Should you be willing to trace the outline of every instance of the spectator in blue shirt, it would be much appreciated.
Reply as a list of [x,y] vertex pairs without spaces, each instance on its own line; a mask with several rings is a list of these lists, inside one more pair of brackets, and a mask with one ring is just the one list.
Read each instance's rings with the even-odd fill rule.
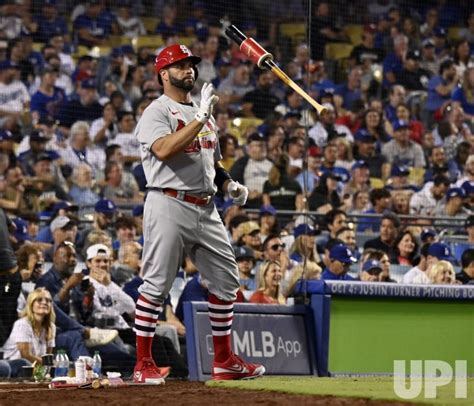
[[454,62],[452,59],[448,59],[440,65],[439,75],[431,78],[428,84],[428,96],[425,105],[425,109],[429,114],[433,115],[435,111],[441,108],[445,102],[449,101],[451,96],[452,91],[456,88],[459,79],[456,70]]
[[40,15],[36,15],[34,19],[38,26],[35,36],[35,41],[37,42],[48,43],[50,39],[56,35],[68,36],[68,30],[66,21],[62,17],[58,16],[57,1],[55,0],[44,0]]
[[209,31],[208,24],[205,15],[205,6],[204,2],[200,1],[194,1],[192,8],[192,15],[186,20],[185,25],[185,32],[187,36],[195,36],[201,41],[206,39]]
[[88,47],[105,45],[108,37],[112,31],[112,24],[113,24],[108,13],[103,13],[101,0],[89,0],[85,13],[78,16],[74,21],[74,29],[79,45],[83,45]]
[[436,56],[440,59],[442,59],[450,55],[450,49],[447,45],[447,30],[441,27],[437,27],[434,31],[434,37],[433,37],[435,45],[435,52]]
[[327,268],[322,272],[321,276],[321,280],[346,280],[350,281],[355,279],[347,275],[351,265],[357,262],[351,251],[347,246],[343,244],[339,244],[332,247],[329,253],[329,264]]
[[65,95],[63,90],[55,86],[55,83],[58,78],[59,70],[48,67],[41,72],[41,84],[37,92],[32,96],[30,108],[32,115],[33,121],[39,121],[40,118],[52,118],[57,116],[60,106],[65,99]]
[[59,120],[61,126],[67,129],[73,125],[76,121],[85,121],[90,122],[100,117],[102,113],[102,107],[97,100],[98,96],[96,88],[96,84],[94,79],[89,79],[81,81],[81,87],[78,91],[79,96],[79,100],[65,100],[60,109],[59,113],[56,118]]
[[335,93],[343,98],[343,107],[348,110],[351,110],[354,102],[362,98],[361,86],[361,82],[362,70],[356,66],[349,72],[347,83],[340,85],[337,89]]
[[177,35],[181,32],[181,28],[176,20],[177,18],[177,10],[176,6],[169,4],[163,5],[163,12],[161,21],[158,24],[154,32],[162,36],[164,40],[170,37]]
[[[391,208],[392,202],[391,198],[391,194],[389,190],[385,188],[375,188],[370,193],[370,199],[372,206],[372,208],[366,211],[365,214],[382,214]],[[380,228],[380,220],[377,218],[367,218],[363,222],[359,222],[357,226],[357,231],[360,232],[370,231],[375,232]]]
[[474,119],[474,67],[470,67],[465,70],[463,77],[462,86],[456,87],[452,94],[452,100],[460,104],[466,114],[472,119]]
[[393,41],[394,43],[394,52],[388,54],[384,60],[383,65],[384,79],[383,84],[385,88],[389,88],[392,85],[396,83],[396,78],[401,72],[403,68],[403,64],[408,50],[408,39],[405,35],[401,34],[395,37]]

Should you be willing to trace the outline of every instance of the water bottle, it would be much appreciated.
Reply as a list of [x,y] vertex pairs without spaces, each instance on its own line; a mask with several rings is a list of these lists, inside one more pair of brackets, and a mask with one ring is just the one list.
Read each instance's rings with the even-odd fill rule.
[[93,359],[92,368],[92,370],[94,374],[98,378],[102,377],[101,376],[102,361],[100,355],[99,351],[95,351]]
[[65,350],[63,350],[63,367],[64,375],[62,376],[68,376],[69,374],[70,361],[67,354]]
[[59,349],[55,358],[55,377],[63,377],[67,375],[67,371],[64,366],[64,351]]
[[76,361],[75,366],[75,379],[77,384],[81,384],[86,383],[86,364],[84,360],[80,358]]

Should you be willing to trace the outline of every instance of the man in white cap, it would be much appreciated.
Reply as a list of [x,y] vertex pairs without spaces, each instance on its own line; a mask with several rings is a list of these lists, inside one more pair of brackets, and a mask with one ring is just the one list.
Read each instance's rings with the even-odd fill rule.
[[50,227],[51,233],[53,237],[53,247],[52,247],[45,251],[45,261],[51,262],[53,258],[53,254],[58,246],[65,241],[68,241],[74,244],[76,240],[78,229],[76,221],[66,216],[58,216],[51,222]]
[[[96,244],[91,246],[87,250],[86,259],[86,263],[90,273],[90,281],[95,289],[94,300],[94,324],[98,327],[117,329],[120,337],[124,343],[135,347],[135,333],[123,316],[125,314],[130,315],[131,320],[134,317],[136,308],[134,300],[128,295],[115,283],[111,279],[111,270],[112,258],[108,247],[102,244]],[[171,343],[168,338],[155,335],[152,346],[153,355],[158,364],[162,366],[165,361],[163,357],[170,362],[173,367],[173,372],[181,371],[186,368],[184,362]],[[159,367],[160,373],[163,380],[171,372],[169,367]]]
[[326,110],[320,114],[319,121],[310,129],[308,133],[318,147],[322,148],[330,141],[334,140],[335,138],[342,137],[351,143],[355,142],[354,141],[353,135],[347,126],[338,124],[335,123],[336,115],[334,106],[330,103],[322,103]]

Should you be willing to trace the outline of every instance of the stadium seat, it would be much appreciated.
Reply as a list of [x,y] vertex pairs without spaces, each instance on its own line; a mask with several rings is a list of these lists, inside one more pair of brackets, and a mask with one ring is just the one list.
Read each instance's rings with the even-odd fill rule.
[[141,19],[148,34],[152,34],[155,33],[155,30],[159,22],[159,19],[155,17],[142,17]]
[[194,36],[180,36],[179,40],[180,42],[180,44],[187,45],[185,46],[189,47],[198,39]]
[[137,50],[142,46],[150,47],[155,49],[160,47],[164,45],[163,39],[161,35],[148,35],[146,36],[142,36],[132,39],[132,44],[136,51]]
[[279,32],[281,36],[290,38],[294,45],[298,42],[302,41],[306,38],[307,32],[307,27],[305,23],[284,23],[279,25]]
[[356,233],[356,240],[357,246],[362,248],[366,242],[377,237],[379,235],[377,234],[369,233],[371,234],[362,233]]
[[37,52],[41,52],[42,47],[43,49],[44,44],[40,42],[34,42],[32,46],[33,50]]
[[411,169],[410,167],[409,181],[410,183],[418,185],[423,185],[423,182],[425,170],[424,168],[416,168],[412,167]]
[[351,43],[354,45],[359,45],[362,41],[363,27],[362,25],[354,24],[350,24],[352,25],[347,25],[344,30],[346,34],[350,39]]
[[411,266],[403,265],[391,265],[390,268],[390,274],[391,278],[395,280],[396,282],[401,283],[402,280],[404,275],[412,268]]
[[246,139],[244,138],[244,134],[246,130],[250,127],[256,127],[260,126],[263,122],[263,120],[256,118],[235,118],[230,124],[232,129],[237,129],[240,135],[238,138],[239,138],[239,144],[241,145],[245,145],[246,143]]
[[127,37],[119,35],[111,35],[108,39],[108,45],[113,48],[118,47],[123,45],[127,45],[131,44],[131,39]]
[[353,48],[353,45],[348,43],[327,43],[325,49],[325,56],[327,59],[340,60],[349,58]]
[[461,39],[460,33],[462,28],[463,27],[449,27],[448,30],[448,34],[447,36],[450,41],[456,41]]

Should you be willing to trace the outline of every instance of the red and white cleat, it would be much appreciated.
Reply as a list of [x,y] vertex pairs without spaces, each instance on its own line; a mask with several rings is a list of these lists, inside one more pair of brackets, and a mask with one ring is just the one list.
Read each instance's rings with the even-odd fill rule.
[[[134,370],[133,379],[134,383],[141,384],[159,385],[165,383],[165,378],[161,375],[160,370],[156,365],[152,358],[144,358],[137,363]],[[169,369],[163,368],[163,370],[169,374]]]
[[233,353],[224,363],[213,362],[212,380],[238,380],[253,379],[263,375],[265,373],[265,369],[262,365],[245,362],[245,361]]

